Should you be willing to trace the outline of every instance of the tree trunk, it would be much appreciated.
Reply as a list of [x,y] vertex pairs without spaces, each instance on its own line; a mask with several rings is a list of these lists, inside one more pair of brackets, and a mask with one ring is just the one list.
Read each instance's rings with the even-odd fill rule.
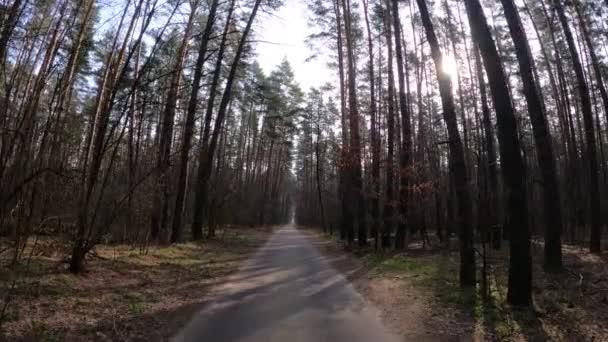
[[366,24],[369,62],[368,67],[370,89],[370,93],[371,141],[372,159],[371,186],[372,200],[371,207],[372,223],[371,232],[375,239],[375,248],[378,249],[378,237],[380,226],[380,209],[379,205],[380,187],[380,163],[379,159],[380,153],[380,145],[378,137],[378,131],[376,101],[375,81],[372,36],[369,19],[368,10],[368,1],[364,0],[364,15]]
[[562,270],[561,235],[562,228],[561,211],[561,202],[554,155],[549,128],[538,89],[537,81],[534,76],[534,63],[523,26],[517,9],[513,0],[501,0],[504,8],[505,14],[514,43],[519,64],[520,73],[523,83],[524,92],[532,125],[538,160],[543,180],[543,193],[545,230],[544,263],[545,270],[554,272]]
[[91,239],[95,222],[88,218],[91,207],[91,201],[97,182],[104,154],[104,142],[108,127],[108,123],[113,106],[117,91],[117,86],[124,78],[131,59],[137,47],[141,42],[144,33],[151,20],[151,16],[147,17],[146,24],[142,29],[137,40],[125,59],[124,56],[127,50],[127,44],[130,40],[136,20],[141,10],[144,0],[139,0],[131,19],[122,44],[116,55],[114,54],[116,45],[123,21],[129,7],[130,2],[126,4],[113,44],[108,60],[108,64],[102,78],[88,137],[90,141],[85,144],[83,151],[83,169],[79,194],[77,217],[77,233],[72,249],[72,257],[70,267],[71,272],[78,272],[82,270],[82,263],[86,254],[94,245],[95,241]]
[[74,43],[71,49],[64,73],[61,79],[61,83],[55,113],[56,119],[53,138],[51,145],[50,156],[57,156],[61,147],[61,141],[60,136],[64,126],[62,116],[69,106],[72,96],[74,85],[74,78],[79,62],[86,31],[90,24],[89,21],[93,11],[95,0],[88,0],[86,7],[78,33],[74,39]]
[[343,38],[342,17],[340,7],[340,0],[334,0],[333,5],[336,18],[337,39],[338,59],[340,102],[341,131],[342,145],[340,151],[340,182],[341,212],[342,217],[340,227],[340,239],[346,239],[348,232],[352,228],[353,220],[353,214],[350,209],[349,200],[347,192],[350,187],[350,174],[347,165],[347,154],[349,149],[348,128],[346,117],[346,99],[344,67]]
[[327,228],[325,216],[325,210],[322,193],[323,192],[322,183],[322,174],[321,159],[320,161],[321,156],[319,139],[320,137],[320,128],[318,123],[317,130],[317,141],[315,145],[316,170],[317,195],[318,196],[321,218],[321,224],[323,232],[327,232]]
[[8,44],[13,31],[19,19],[22,12],[22,7],[25,7],[29,1],[26,0],[25,4],[22,5],[23,0],[15,0],[7,11],[6,15],[7,21],[2,23],[2,30],[0,33],[0,64],[2,64],[2,69],[3,73],[5,66],[4,66]]
[[490,115],[490,110],[488,105],[487,92],[478,44],[474,43],[474,49],[477,79],[478,79],[482,113],[482,120],[485,144],[487,176],[488,180],[488,198],[487,209],[490,213],[487,213],[487,225],[492,231],[491,235],[492,241],[492,248],[496,250],[501,248],[502,235],[499,229],[499,216],[498,212],[500,208],[500,196],[498,182],[497,160],[495,143],[494,138],[494,130]]
[[448,129],[451,171],[453,175],[457,198],[460,217],[460,229],[459,233],[460,243],[460,285],[464,288],[475,287],[476,283],[474,248],[473,242],[472,209],[471,196],[468,189],[469,188],[463,144],[458,129],[450,76],[442,70],[442,55],[425,0],[417,0],[423,25],[425,29],[428,42],[431,47],[432,56],[435,64],[435,69],[439,84],[439,88],[442,101],[444,120]]
[[[168,170],[170,166],[172,141],[177,100],[181,79],[183,65],[185,60],[197,7],[197,2],[193,2],[181,43],[177,53],[175,64],[173,68],[167,98],[161,120],[161,125],[159,145],[157,160],[156,180],[157,185],[151,217],[151,235],[152,239],[157,239],[159,235],[160,231],[164,230],[168,219],[169,181]],[[179,232],[172,230],[170,240],[172,242],[176,242],[180,239]]]
[[[192,142],[192,138],[194,131],[195,120],[200,84],[203,73],[203,68],[206,58],[208,43],[212,33],[217,11],[219,0],[213,0],[210,6],[206,24],[202,35],[193,77],[192,86],[190,97],[188,104],[180,154],[178,179],[176,189],[176,196],[171,234],[176,240],[181,236],[182,228],[182,223],[188,166],[188,158]],[[202,234],[199,236],[193,236],[194,239],[202,239]]]
[[399,107],[401,118],[402,141],[400,159],[400,218],[396,236],[395,245],[396,250],[405,248],[406,227],[407,219],[408,193],[410,167],[411,149],[411,127],[406,94],[403,51],[401,41],[401,28],[399,12],[398,0],[390,0],[392,4],[393,32],[395,39],[395,53],[397,65],[397,69],[399,89]]
[[198,239],[202,238],[203,234],[202,228],[203,224],[207,197],[206,183],[210,175],[213,159],[208,159],[209,149],[209,136],[211,128],[211,121],[219,82],[221,73],[221,68],[226,46],[228,31],[230,27],[235,1],[231,0],[229,9],[221,40],[219,48],[212,82],[210,86],[204,122],[202,139],[199,156],[199,165],[195,189],[195,201],[193,211],[193,220],[191,228],[193,238]]
[[596,140],[589,89],[585,77],[579,54],[575,45],[575,41],[562,5],[562,0],[554,0],[553,2],[563,29],[570,52],[577,81],[578,89],[582,110],[586,142],[586,153],[588,161],[589,182],[588,186],[591,209],[591,224],[590,251],[593,253],[600,253],[601,249],[601,217],[600,206],[597,151]]
[[349,198],[357,200],[352,201],[352,212],[357,214],[357,235],[358,245],[361,247],[367,245],[367,229],[365,219],[365,198],[362,179],[361,156],[361,146],[359,132],[359,113],[357,96],[356,77],[356,73],[354,37],[351,25],[351,21],[350,0],[341,0],[344,16],[347,57],[348,83],[348,95],[350,144],[348,162],[348,168],[351,175],[350,194]]
[[520,143],[517,130],[517,123],[514,113],[504,70],[482,8],[478,0],[465,0],[466,7],[473,36],[479,45],[489,80],[494,105],[497,117],[502,173],[508,196],[508,208],[510,239],[511,237],[508,290],[508,303],[515,305],[530,305],[532,300],[532,275],[528,219],[528,213],[525,180],[525,168],[520,151]]
[[382,233],[381,243],[383,249],[389,248],[391,243],[390,239],[394,226],[395,205],[394,192],[394,148],[395,144],[394,139],[395,120],[394,115],[394,86],[393,61],[392,32],[391,28],[390,15],[391,9],[390,2],[387,1],[387,18],[385,24],[385,31],[387,43],[388,63],[388,83],[387,106],[387,143],[388,147],[386,167],[386,197],[384,211],[384,227]]
[[[233,61],[231,65],[216,117],[207,153],[199,160],[199,171],[197,181],[195,203],[195,215],[197,210],[201,210],[200,217],[195,216],[192,229],[193,234],[193,238],[202,238],[202,209],[205,207],[208,195],[208,183],[211,172],[214,155],[217,146],[221,128],[228,109],[228,105],[231,99],[232,89],[235,79],[237,70],[240,64],[243,51],[254,20],[262,0],[256,0],[253,8],[238,44]],[[232,13],[233,0],[231,4],[230,14]],[[228,22],[231,19],[229,14]],[[227,34],[227,30],[223,33]],[[197,236],[200,232],[201,236]],[[203,146],[203,153],[205,149]]]
[[[581,1],[575,0],[574,5],[580,24],[582,34],[586,42],[591,60],[591,64],[596,80],[596,84],[599,90],[603,105],[604,105],[604,113],[608,121],[608,93],[606,89],[599,59],[585,21],[584,16],[581,11]],[[594,224],[592,218],[592,225],[590,247],[595,253],[599,253],[601,249],[601,213],[598,226]],[[599,194],[597,200],[597,210],[601,211]],[[601,147],[601,134],[598,129],[598,134],[600,141],[600,151],[604,151]],[[591,203],[593,212],[594,208],[595,204]]]

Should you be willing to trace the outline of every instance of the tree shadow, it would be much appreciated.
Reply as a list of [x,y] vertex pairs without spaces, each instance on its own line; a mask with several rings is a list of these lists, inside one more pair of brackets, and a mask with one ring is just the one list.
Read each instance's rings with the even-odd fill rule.
[[[307,316],[314,323],[310,330],[322,332],[334,323],[338,324],[344,318],[340,315],[346,310],[359,311],[364,305],[346,278],[335,271],[332,267],[329,259],[316,252],[311,252],[305,248],[279,249],[272,243],[266,246],[262,252],[256,254],[256,261],[243,265],[240,272],[226,279],[226,286],[219,297],[212,301],[201,301],[176,308],[133,317],[118,323],[110,318],[99,323],[95,326],[77,331],[74,335],[102,334],[104,338],[114,341],[142,341],[167,340],[171,334],[161,332],[173,330],[166,328],[185,326],[180,338],[184,341],[230,341],[268,333],[267,329],[276,325],[298,323],[302,314]],[[343,331],[351,341],[369,341],[369,338],[357,339],[353,332]],[[136,336],[133,332],[148,331],[146,335]],[[371,329],[363,329],[363,335],[367,334]],[[365,325],[370,323],[365,321],[357,323]],[[291,239],[285,236],[286,245]]]
[[[111,250],[107,251],[112,257],[89,257],[87,270],[83,274],[73,275],[61,268],[57,260],[40,257],[35,257],[19,279],[19,285],[12,294],[19,327],[10,337],[0,335],[0,341],[84,341],[115,341],[138,340],[137,333],[145,332],[145,337],[139,340],[155,340],[174,318],[166,315],[185,316],[172,331],[185,324],[190,318],[208,299],[212,290],[225,282],[249,256],[258,244],[241,238],[236,245],[247,244],[247,248],[225,249],[227,241],[198,244],[173,245],[170,250],[158,249],[144,256],[121,246],[116,258]],[[261,276],[270,271],[262,264],[259,270],[251,269],[247,276]],[[156,323],[160,330],[156,330],[148,321]],[[28,316],[33,309],[36,315]],[[150,314],[141,314],[146,311],[154,311]],[[111,339],[104,337],[111,335]]]

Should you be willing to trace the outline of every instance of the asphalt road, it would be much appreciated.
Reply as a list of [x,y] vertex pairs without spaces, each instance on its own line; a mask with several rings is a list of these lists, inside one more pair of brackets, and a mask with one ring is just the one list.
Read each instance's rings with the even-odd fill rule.
[[390,342],[399,340],[386,331],[379,319],[376,310],[366,303],[344,276],[331,267],[327,259],[318,251],[304,234],[290,225],[277,231],[261,249],[245,264],[243,268],[218,290],[217,298],[194,316],[190,323],[171,341],[178,342],[220,342],[243,341],[320,342],[324,341],[339,342]]

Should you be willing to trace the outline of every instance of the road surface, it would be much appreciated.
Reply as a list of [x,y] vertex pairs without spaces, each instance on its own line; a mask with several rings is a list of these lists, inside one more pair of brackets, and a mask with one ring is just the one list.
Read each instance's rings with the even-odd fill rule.
[[345,277],[331,267],[329,262],[312,244],[305,234],[289,225],[275,232],[263,247],[233,276],[218,291],[217,298],[194,316],[190,323],[171,341],[178,342],[270,342],[323,342],[391,342],[399,340],[386,331],[379,319],[377,311],[364,301]]

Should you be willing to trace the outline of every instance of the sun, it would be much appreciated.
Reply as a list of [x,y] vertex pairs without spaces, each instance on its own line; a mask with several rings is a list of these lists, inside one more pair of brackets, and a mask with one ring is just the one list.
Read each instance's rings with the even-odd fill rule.
[[457,64],[455,60],[452,56],[448,55],[444,55],[442,59],[442,70],[445,74],[449,75],[451,79],[454,79],[457,75],[458,70],[457,68]]

